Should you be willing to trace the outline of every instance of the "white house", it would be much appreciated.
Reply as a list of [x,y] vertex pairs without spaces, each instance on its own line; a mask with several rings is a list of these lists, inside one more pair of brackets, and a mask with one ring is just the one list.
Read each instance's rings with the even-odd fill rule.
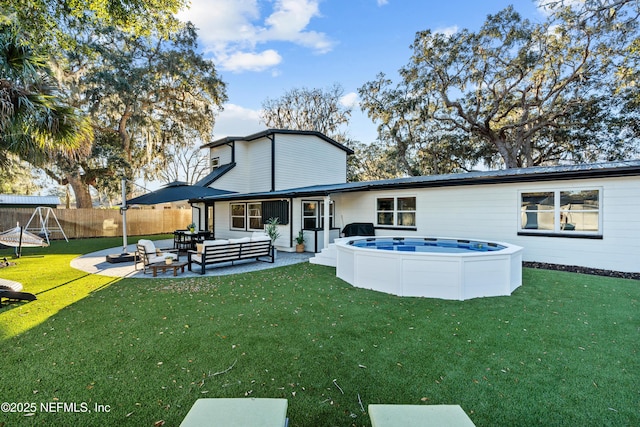
[[346,183],[346,160],[351,150],[317,132],[281,130],[268,130],[248,137],[226,138],[205,146],[210,152],[212,172],[202,183],[234,193],[190,201],[200,229],[209,229],[219,238],[241,237],[263,228],[264,221],[272,217],[279,217],[281,236],[275,243],[280,250],[293,250],[298,232],[304,230],[307,251],[318,252],[328,245],[350,223],[371,223],[379,236],[437,236],[503,241],[524,247],[523,260],[582,266],[628,272],[640,272],[640,160],[596,164],[527,168]]

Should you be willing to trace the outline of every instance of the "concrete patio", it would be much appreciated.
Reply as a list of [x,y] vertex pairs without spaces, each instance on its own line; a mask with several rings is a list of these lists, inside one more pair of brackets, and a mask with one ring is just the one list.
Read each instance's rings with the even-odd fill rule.
[[[83,255],[72,260],[71,267],[93,274],[115,277],[138,278],[153,278],[151,272],[144,274],[142,270],[135,270],[133,262],[115,263],[109,263],[105,260],[107,255],[122,253],[122,247],[117,247]],[[305,262],[315,254],[311,253],[292,253],[279,251],[274,263],[254,261],[250,260],[231,263],[221,263],[216,265],[208,266],[204,276],[216,276],[236,274],[262,270]],[[179,272],[176,278],[203,277],[200,273],[190,272],[186,266],[184,274]],[[154,242],[158,248],[167,248],[173,245],[173,240],[161,240]],[[158,272],[156,279],[175,278],[169,269],[166,273]],[[135,243],[127,246],[127,250],[130,254],[135,252]],[[180,261],[186,261],[188,256],[180,254]]]

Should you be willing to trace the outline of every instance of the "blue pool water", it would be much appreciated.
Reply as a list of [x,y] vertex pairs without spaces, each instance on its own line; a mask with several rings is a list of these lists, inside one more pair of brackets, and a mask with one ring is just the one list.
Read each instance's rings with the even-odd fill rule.
[[486,252],[498,251],[506,247],[495,243],[480,241],[474,241],[458,239],[420,238],[370,238],[368,239],[350,241],[349,244],[355,247],[383,250],[387,250],[407,252],[423,252],[446,253]]

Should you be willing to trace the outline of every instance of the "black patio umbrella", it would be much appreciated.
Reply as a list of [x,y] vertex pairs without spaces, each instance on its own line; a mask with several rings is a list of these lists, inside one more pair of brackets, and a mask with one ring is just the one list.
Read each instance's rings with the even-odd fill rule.
[[192,185],[182,181],[174,181],[159,189],[141,196],[126,201],[128,205],[138,204],[143,205],[148,205],[193,199],[204,197],[232,193],[229,191],[207,187]]

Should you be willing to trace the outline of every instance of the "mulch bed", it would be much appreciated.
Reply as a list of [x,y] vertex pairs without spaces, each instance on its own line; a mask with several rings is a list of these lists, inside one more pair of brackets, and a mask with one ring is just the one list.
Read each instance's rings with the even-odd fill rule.
[[574,266],[535,262],[523,262],[523,266],[529,268],[535,268],[569,272],[593,275],[611,277],[629,279],[640,280],[640,273],[631,273],[598,269],[578,266]]

